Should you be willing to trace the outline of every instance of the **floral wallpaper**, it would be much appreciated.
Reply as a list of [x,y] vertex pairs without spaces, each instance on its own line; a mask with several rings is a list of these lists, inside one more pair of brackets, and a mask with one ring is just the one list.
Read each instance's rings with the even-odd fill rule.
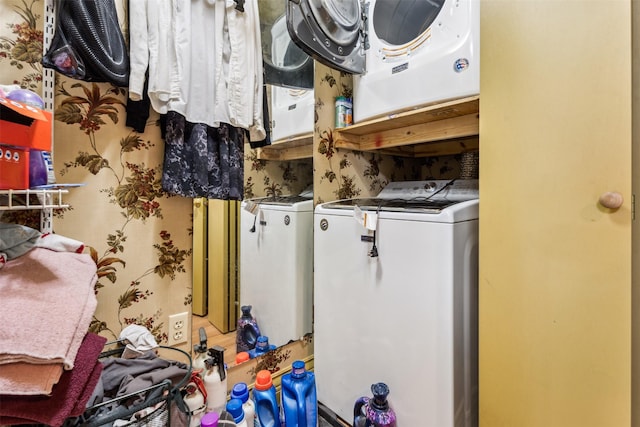
[[[167,343],[167,319],[170,314],[191,310],[191,225],[192,205],[191,199],[170,196],[162,191],[160,184],[163,148],[157,116],[152,112],[143,134],[139,133],[125,126],[127,94],[125,89],[102,83],[92,83],[75,80],[56,74],[54,120],[54,169],[58,183],[79,184],[64,199],[72,206],[63,212],[57,212],[53,232],[82,241],[86,244],[98,268],[98,280],[95,289],[99,303],[91,327],[92,331],[114,340],[127,324],[135,323],[145,325],[160,343]],[[45,0],[3,0],[0,4],[3,23],[0,33],[0,84],[16,83],[40,93],[42,82],[42,31]],[[26,223],[32,213],[13,217]]]
[[23,0],[19,2],[3,1],[0,5],[0,12],[3,19],[0,31],[0,63],[3,67],[1,85],[18,84],[23,88],[40,92],[42,79],[42,67],[41,63],[43,47],[42,17],[44,8],[40,0]]
[[162,143],[157,124],[149,123],[143,135],[122,126],[122,115],[127,95],[125,90],[106,84],[85,83],[59,79],[56,85],[55,126],[56,141],[55,158],[56,170],[61,181],[86,184],[70,191],[69,199],[73,207],[56,226],[56,232],[64,234],[74,233],[91,246],[91,253],[99,267],[96,289],[100,302],[91,331],[116,336],[123,327],[132,323],[142,324],[152,332],[158,341],[166,343],[166,318],[175,312],[190,311],[190,256],[192,251],[190,233],[191,200],[167,195],[161,188]]
[[314,134],[313,164],[314,170],[314,197],[316,204],[339,199],[376,196],[389,182],[398,181],[457,178],[460,174],[460,163],[463,155],[422,158],[411,158],[399,157],[372,152],[362,152],[336,148],[333,139],[333,131],[335,127],[335,98],[339,96],[352,97],[353,84],[351,75],[330,68],[315,62],[316,124]]
[[244,168],[245,178],[244,195],[245,199],[249,199],[257,197],[291,195],[298,194],[304,190],[313,183],[313,163],[312,159],[306,159],[291,161],[270,161],[258,159],[257,149],[250,149],[249,144],[245,144],[245,159]]

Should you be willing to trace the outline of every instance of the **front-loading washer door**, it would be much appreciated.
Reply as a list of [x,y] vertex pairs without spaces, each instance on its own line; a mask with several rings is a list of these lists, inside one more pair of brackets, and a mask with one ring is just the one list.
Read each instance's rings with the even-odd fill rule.
[[262,51],[264,74],[264,83],[276,86],[300,89],[313,89],[314,60],[298,47],[291,39],[288,32],[286,21],[286,0],[268,0],[260,3],[260,15]]
[[287,27],[292,40],[306,53],[318,61],[330,67],[354,74],[364,73],[365,61],[364,51],[365,47],[362,13],[363,4],[358,0],[288,0],[286,9]]

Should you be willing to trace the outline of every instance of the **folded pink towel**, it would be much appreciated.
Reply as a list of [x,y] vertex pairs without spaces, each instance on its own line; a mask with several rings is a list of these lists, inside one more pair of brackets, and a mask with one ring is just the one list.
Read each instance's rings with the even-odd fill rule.
[[22,362],[15,362],[17,363],[0,364],[0,394],[17,395],[47,395],[51,394],[53,386],[58,382],[63,372],[63,366],[61,363],[51,364],[33,364]]
[[88,329],[97,304],[94,289],[97,278],[97,267],[90,255],[67,252],[58,252],[41,248],[34,248],[24,255],[8,261],[0,272],[0,299],[2,306],[0,313],[0,364],[6,363],[25,362],[37,364],[63,363],[65,369],[71,369],[80,344]]
[[106,338],[88,332],[85,337],[79,350],[72,370],[64,372],[59,381],[53,388],[52,396],[14,396],[0,395],[0,424],[29,424],[40,423],[56,427],[62,425],[67,418],[81,415],[100,377],[103,365],[97,360],[106,342]]

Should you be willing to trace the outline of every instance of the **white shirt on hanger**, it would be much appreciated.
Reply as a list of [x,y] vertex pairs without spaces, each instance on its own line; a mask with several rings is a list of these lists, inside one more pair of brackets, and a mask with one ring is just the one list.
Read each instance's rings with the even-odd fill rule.
[[238,11],[234,0],[137,0],[130,2],[131,52],[130,99],[141,99],[147,62],[149,70],[149,95],[153,108],[160,113],[175,111],[185,116],[187,121],[217,127],[223,122],[249,130],[251,141],[263,140],[265,135],[262,113],[263,82],[260,26],[257,0],[245,0],[243,12]]
[[177,54],[176,45],[186,42],[185,36],[176,31],[176,23],[183,19],[180,15],[184,14],[183,0],[137,0],[129,2],[130,62],[129,98],[135,101],[142,100],[145,80],[145,75],[148,69],[148,93],[152,107],[161,114],[166,114],[168,102],[180,96],[179,88],[181,79],[180,66],[181,61]]

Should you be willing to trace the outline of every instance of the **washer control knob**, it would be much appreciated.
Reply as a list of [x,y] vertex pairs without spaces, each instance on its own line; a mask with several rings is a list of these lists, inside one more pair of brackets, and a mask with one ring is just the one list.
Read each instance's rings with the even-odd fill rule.
[[437,189],[437,185],[435,182],[431,181],[425,183],[424,188],[426,191],[431,192],[435,191]]

